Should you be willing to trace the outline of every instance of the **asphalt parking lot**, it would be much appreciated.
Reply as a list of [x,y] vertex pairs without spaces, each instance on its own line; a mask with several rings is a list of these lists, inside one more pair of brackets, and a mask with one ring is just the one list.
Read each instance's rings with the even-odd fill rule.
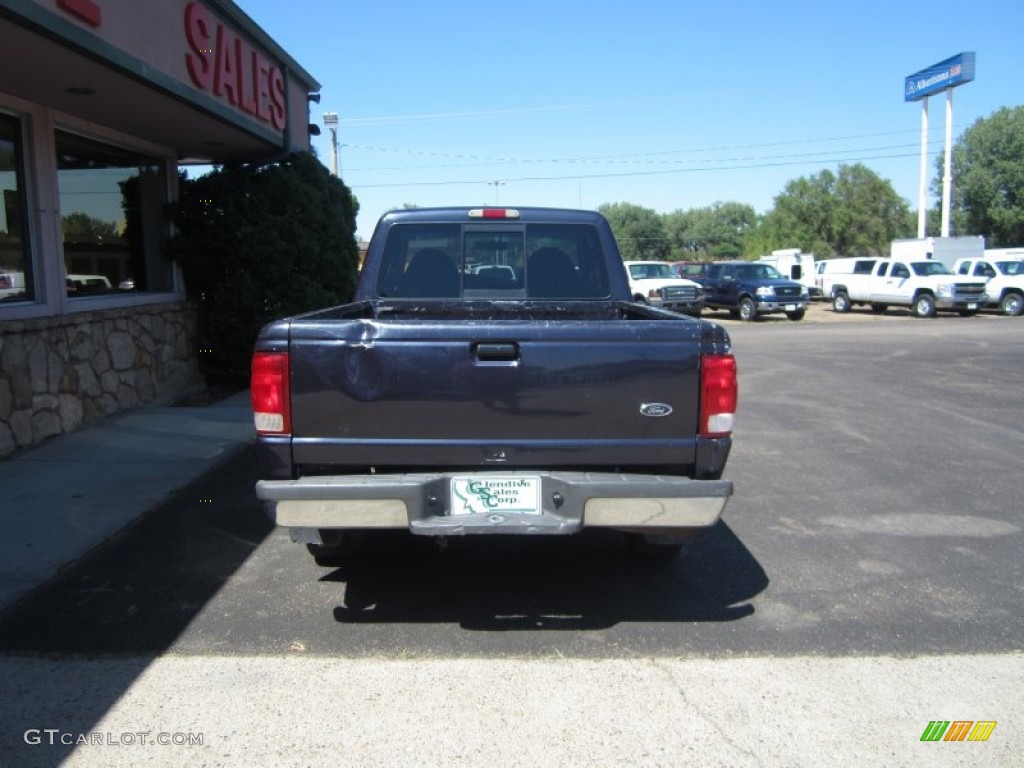
[[[681,557],[658,568],[629,561],[610,535],[561,541],[460,541],[444,550],[408,536],[382,536],[345,568],[320,568],[285,535],[266,526],[250,493],[256,470],[244,452],[0,619],[1,750],[16,764],[319,764],[328,753],[355,765],[551,765],[573,763],[601,765],[1017,765],[1024,743],[1023,564],[1019,555],[1024,522],[1020,497],[1022,320],[993,314],[920,320],[898,313],[836,315],[819,303],[799,323],[772,317],[750,324],[707,313],[730,329],[740,368],[740,415],[727,474],[737,486],[722,523]],[[204,734],[204,744],[131,749],[117,746],[51,747],[23,743],[29,728],[105,734]],[[997,722],[985,744],[922,744],[922,732],[935,719]]]

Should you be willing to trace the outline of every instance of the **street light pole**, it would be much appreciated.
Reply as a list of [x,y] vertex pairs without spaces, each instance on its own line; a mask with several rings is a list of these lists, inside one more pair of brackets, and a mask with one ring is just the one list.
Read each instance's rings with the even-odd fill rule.
[[495,205],[499,205],[499,187],[505,185],[506,181],[496,180],[495,181],[487,182],[487,184],[495,187]]

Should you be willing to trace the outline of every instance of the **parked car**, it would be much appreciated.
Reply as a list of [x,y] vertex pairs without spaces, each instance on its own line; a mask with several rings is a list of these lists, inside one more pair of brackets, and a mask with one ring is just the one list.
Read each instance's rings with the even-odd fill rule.
[[1020,316],[1024,310],[1024,257],[991,259],[987,258],[963,258],[954,263],[953,272],[958,275],[980,277],[987,280],[986,291],[988,298],[988,305],[998,307],[1003,314],[1010,316]]
[[88,294],[103,293],[108,292],[113,290],[110,280],[105,276],[101,275],[79,274],[70,274],[66,276],[66,285],[68,293],[73,293],[79,295]]
[[656,261],[626,261],[626,265],[634,301],[698,317],[704,306],[704,288],[698,283],[689,279],[678,277],[669,263]]
[[766,314],[785,313],[790,320],[799,321],[804,317],[809,301],[809,292],[806,286],[786,278],[769,264],[743,261],[714,262],[703,279],[705,290],[705,300],[707,308],[726,309],[734,317],[749,321]]
[[817,266],[816,280],[821,290],[821,295],[824,300],[829,301],[833,300],[833,290],[837,279],[841,284],[847,275],[870,275],[878,261],[878,257],[840,257],[820,261]]
[[[689,537],[716,526],[733,488],[722,476],[730,450],[737,397],[735,360],[727,332],[719,325],[632,302],[626,271],[609,223],[596,212],[530,208],[447,208],[398,210],[385,214],[374,231],[352,303],[275,321],[262,329],[253,354],[251,391],[262,478],[256,491],[275,521],[325,565],[345,557],[368,529],[403,529],[420,536],[507,535],[571,535],[588,528],[621,529],[634,552],[671,557]],[[525,288],[483,295],[460,269],[483,251],[525,255]]]
[[835,312],[846,313],[853,306],[868,304],[874,312],[883,312],[890,306],[909,307],[915,317],[933,318],[938,310],[956,311],[963,316],[975,315],[987,301],[985,279],[954,275],[944,263],[931,259],[880,258],[869,274],[845,274],[832,287],[832,305]]

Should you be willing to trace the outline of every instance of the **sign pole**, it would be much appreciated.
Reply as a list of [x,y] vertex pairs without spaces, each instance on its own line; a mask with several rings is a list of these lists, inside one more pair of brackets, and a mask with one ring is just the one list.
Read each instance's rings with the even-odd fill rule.
[[922,101],[921,177],[919,182],[918,239],[924,239],[927,226],[927,154],[928,132],[928,97],[946,90],[945,152],[942,185],[941,220],[941,237],[949,237],[950,221],[952,176],[951,167],[952,141],[952,91],[954,87],[973,81],[975,77],[975,52],[964,52],[904,78],[904,101]]
[[922,105],[921,120],[920,176],[919,181],[918,212],[918,230],[917,237],[922,240],[926,235],[927,213],[927,172],[928,140],[928,98],[924,97],[921,101]]
[[950,233],[951,194],[952,180],[951,168],[952,136],[953,89],[949,87],[946,91],[947,96],[946,103],[945,142],[944,170],[942,200],[941,237],[948,237]]

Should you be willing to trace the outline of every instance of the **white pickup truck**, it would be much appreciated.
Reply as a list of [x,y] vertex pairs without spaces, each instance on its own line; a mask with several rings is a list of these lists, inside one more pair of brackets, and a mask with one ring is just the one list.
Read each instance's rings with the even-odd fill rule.
[[626,261],[625,264],[634,301],[696,317],[700,316],[705,304],[704,287],[695,281],[679,276],[669,263],[654,261]]
[[934,317],[938,309],[956,311],[963,316],[977,314],[987,301],[986,281],[982,278],[955,275],[941,262],[929,259],[880,258],[869,274],[845,274],[832,285],[832,304],[835,312],[848,312],[852,306],[869,305],[873,311],[883,312],[890,306],[909,307],[915,317]]
[[987,280],[986,290],[989,305],[998,307],[1005,316],[1020,316],[1024,310],[1024,257],[1011,258],[965,258],[955,261],[953,270],[955,274],[960,275],[977,277]]

